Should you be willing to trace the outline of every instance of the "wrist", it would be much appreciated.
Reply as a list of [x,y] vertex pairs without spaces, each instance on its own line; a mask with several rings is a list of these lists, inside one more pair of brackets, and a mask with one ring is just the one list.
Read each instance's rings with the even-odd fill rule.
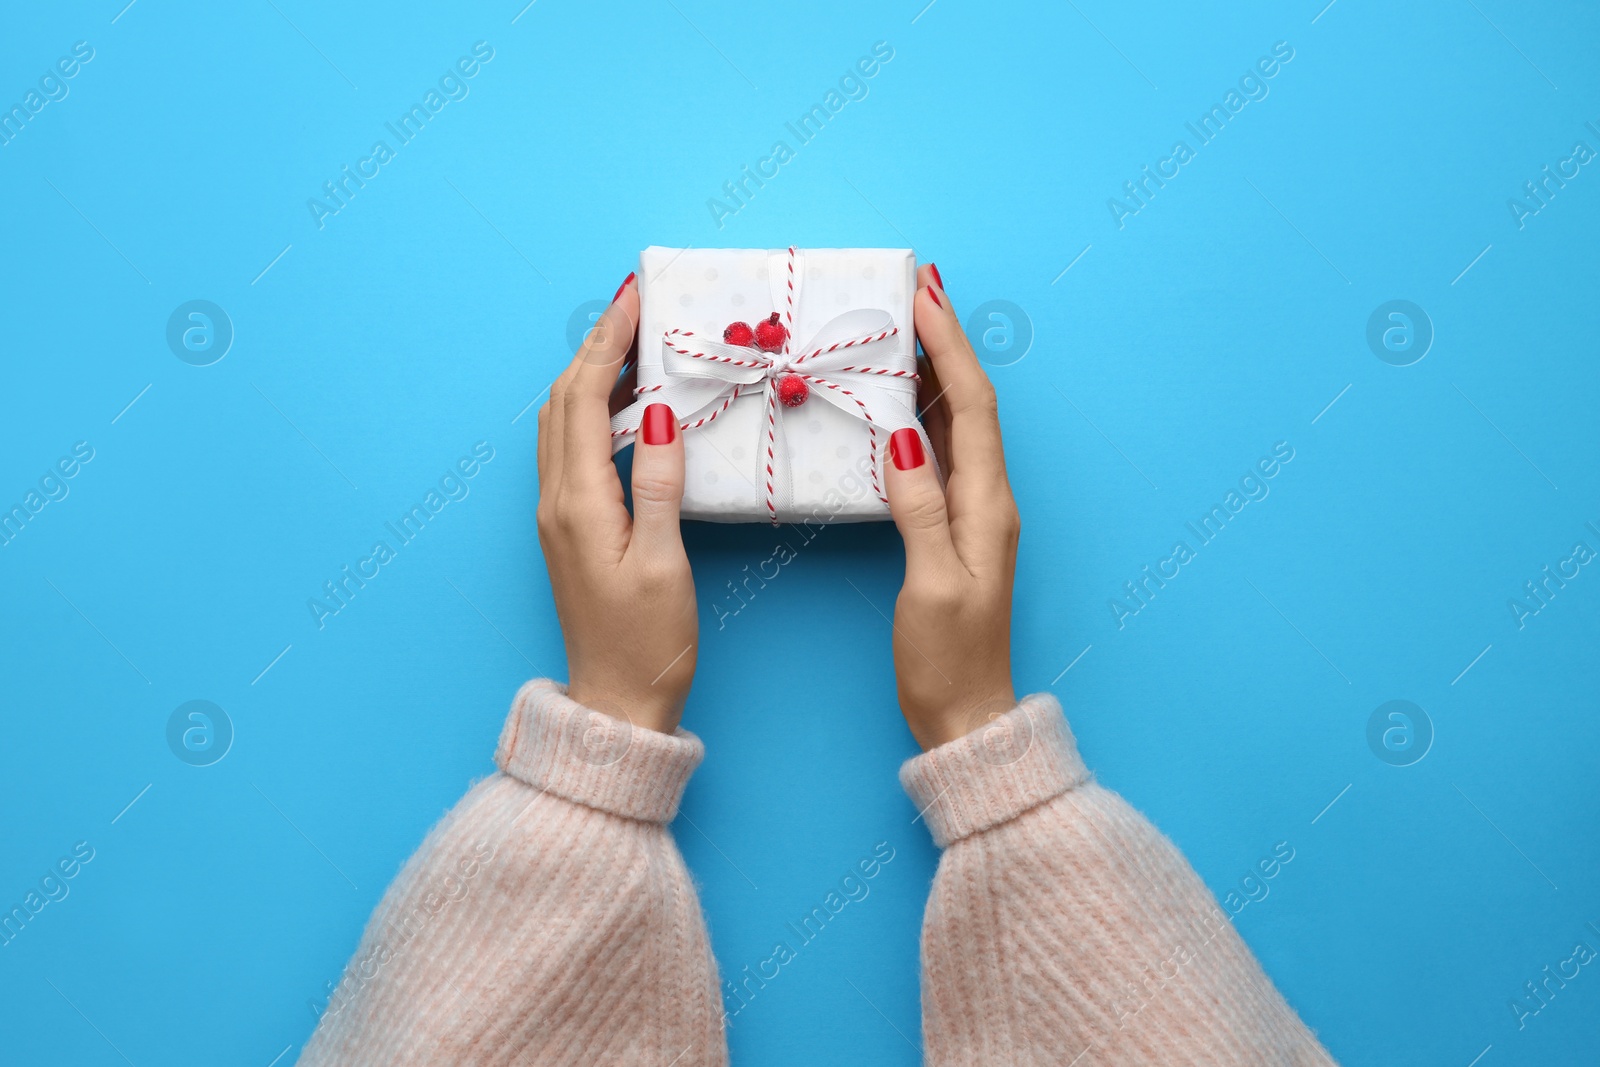
[[642,693],[630,692],[624,687],[596,685],[574,676],[568,684],[568,697],[578,704],[634,726],[666,734],[672,734],[677,730],[682,714],[683,700],[666,693]]
[[933,707],[922,707],[914,713],[908,707],[906,717],[915,739],[925,752],[957,740],[986,726],[1012,711],[1019,704],[1012,687],[1008,682],[987,690],[986,695],[975,696]]

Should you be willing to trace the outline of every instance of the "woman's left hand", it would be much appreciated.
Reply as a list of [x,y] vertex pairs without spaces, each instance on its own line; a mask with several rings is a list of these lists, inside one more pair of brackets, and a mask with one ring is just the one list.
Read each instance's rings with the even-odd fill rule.
[[614,390],[626,402],[632,375],[618,383],[636,332],[639,302],[634,276],[630,274],[570,365],[557,379],[539,413],[538,463],[540,483],[538,528],[568,655],[569,696],[578,703],[653,730],[671,733],[678,725],[695,670],[698,623],[694,585],[678,522],[684,482],[684,450],[676,416],[663,404],[648,407],[636,440],[632,472],[633,515],[630,519],[611,452],[610,417]]

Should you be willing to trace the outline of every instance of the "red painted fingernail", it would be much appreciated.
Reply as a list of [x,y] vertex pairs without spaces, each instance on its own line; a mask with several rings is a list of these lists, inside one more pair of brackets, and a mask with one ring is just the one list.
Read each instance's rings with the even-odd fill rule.
[[636,277],[636,272],[630,272],[618,289],[613,298],[613,303],[617,300],[631,283],[633,283]]
[[677,420],[671,408],[664,403],[654,403],[647,406],[643,413],[640,436],[644,443],[650,445],[670,444],[675,438],[677,427]]
[[929,262],[930,271],[937,285],[943,290],[944,284],[938,268],[936,264]]
[[904,428],[893,432],[890,441],[890,451],[892,460],[897,470],[909,470],[922,466],[925,461],[925,454],[919,434],[912,428]]
[[936,290],[932,287],[928,287],[927,291],[933,301],[938,307],[942,308],[943,306]]

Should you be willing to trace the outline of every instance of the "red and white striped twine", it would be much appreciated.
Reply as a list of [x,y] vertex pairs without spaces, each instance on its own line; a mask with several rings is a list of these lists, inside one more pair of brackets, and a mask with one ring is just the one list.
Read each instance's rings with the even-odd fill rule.
[[[728,409],[741,393],[742,386],[734,385],[722,404],[713,412],[691,423],[686,421],[680,421],[679,425],[682,430],[697,429],[710,423],[719,415]],[[637,429],[611,430],[611,437],[616,438],[629,436],[637,433]],[[634,391],[637,393],[662,389],[665,386],[657,385]]]
[[[725,356],[721,356],[686,348],[673,344],[670,340],[666,340],[667,347],[680,354],[693,358],[698,358],[740,367],[759,368],[769,366],[771,361],[766,359],[748,360],[743,360]],[[675,335],[684,336],[694,336],[691,331],[671,330],[664,337],[669,338]]]
[[866,404],[850,390],[819,376],[803,374],[800,377],[807,381],[838,392],[852,400],[859,408],[868,426],[870,447],[870,465],[874,493],[887,507],[888,501],[879,484],[877,469],[877,432],[875,422]]
[[779,522],[775,505],[774,472],[775,460],[776,412],[778,400],[774,380],[769,377],[766,381],[765,391],[768,402],[768,422],[766,440],[766,493],[765,502],[772,525],[777,526]]
[[[897,335],[899,331],[897,325],[875,335],[839,342],[824,348],[818,348],[797,358],[794,362],[798,364],[813,357],[845,348],[872,343]],[[883,373],[896,373],[894,372],[879,372]]]
[[848,366],[840,368],[840,372],[852,372],[875,376],[886,376],[911,379],[910,380],[920,382],[920,377],[915,371],[899,370],[861,366]]
[[795,246],[789,246],[787,264],[787,304],[785,318],[786,332],[783,351],[785,355],[789,354],[793,331],[794,289],[794,279],[796,252]]

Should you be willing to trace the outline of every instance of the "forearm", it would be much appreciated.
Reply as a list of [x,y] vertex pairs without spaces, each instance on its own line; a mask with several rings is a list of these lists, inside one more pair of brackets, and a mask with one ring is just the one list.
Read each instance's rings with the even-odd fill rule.
[[1091,782],[1053,697],[1032,697],[992,726],[908,762],[902,780],[944,851],[930,899],[923,932],[925,1042],[929,1067],[1063,1066],[1093,1048],[1083,1064],[1328,1064],[1332,1061],[1274,988],[1204,885],[1171,843],[1119,796]]
[[576,705],[549,682],[534,682],[519,693],[496,754],[500,772],[475,786],[432,832],[387,891],[300,1062],[304,1065],[493,1064],[613,1064],[690,1067],[726,1064],[714,965],[693,885],[666,827],[703,749],[691,735],[637,730]]

